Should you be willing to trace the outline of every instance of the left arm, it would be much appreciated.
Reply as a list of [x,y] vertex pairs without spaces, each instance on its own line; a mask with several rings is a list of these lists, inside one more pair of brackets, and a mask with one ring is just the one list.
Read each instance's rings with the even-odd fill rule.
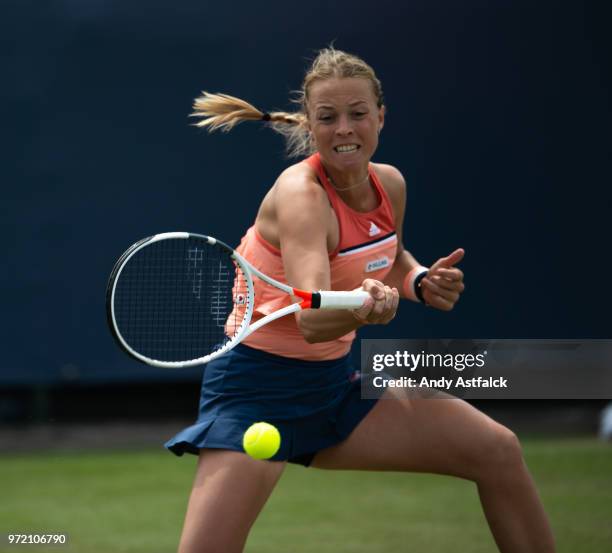
[[[406,201],[406,183],[401,173],[395,168],[389,165],[378,164],[377,169],[390,200],[394,211],[396,231],[398,242],[396,256],[392,269],[385,278],[385,282],[388,286],[397,288],[402,298],[414,299],[408,275],[412,270],[422,266],[411,253],[404,249],[402,235]],[[426,276],[421,280],[419,285],[426,305],[447,311],[452,309],[465,288],[463,281],[463,272],[454,266],[464,257],[464,249],[457,249],[447,257],[441,258],[430,267]]]

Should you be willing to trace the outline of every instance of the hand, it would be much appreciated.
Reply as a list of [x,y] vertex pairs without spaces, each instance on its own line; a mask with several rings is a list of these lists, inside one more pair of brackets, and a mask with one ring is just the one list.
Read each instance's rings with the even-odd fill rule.
[[355,317],[364,324],[386,324],[392,320],[395,316],[399,302],[399,294],[397,289],[385,285],[381,282],[373,279],[365,279],[362,284],[362,290],[369,292],[371,296],[362,307],[352,311]]
[[427,276],[422,279],[420,284],[422,292],[426,305],[445,311],[451,311],[465,288],[463,281],[463,271],[453,266],[463,259],[465,253],[463,249],[459,248],[446,257],[440,259],[434,263],[428,271]]

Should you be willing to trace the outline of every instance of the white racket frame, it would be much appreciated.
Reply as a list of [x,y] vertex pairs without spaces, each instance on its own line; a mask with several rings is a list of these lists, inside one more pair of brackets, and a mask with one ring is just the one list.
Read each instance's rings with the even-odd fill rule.
[[[263,326],[281,317],[309,308],[313,308],[307,300],[289,305],[263,317],[253,324],[249,326],[253,314],[255,295],[253,283],[253,274],[265,282],[283,291],[289,295],[303,297],[304,292],[274,279],[261,272],[228,245],[210,236],[186,232],[168,232],[157,234],[134,245],[122,256],[120,265],[114,274],[114,279],[110,296],[110,311],[113,330],[122,347],[135,358],[149,365],[164,368],[182,368],[205,364],[231,350],[244,339]],[[202,239],[212,245],[217,244],[227,250],[243,272],[247,286],[247,308],[237,332],[219,349],[214,352],[202,357],[183,361],[164,361],[150,358],[141,354],[129,345],[120,332],[115,316],[114,302],[116,287],[123,269],[134,255],[139,251],[155,242],[171,239],[187,239],[191,237]],[[362,306],[370,294],[364,291],[319,291],[320,305],[314,308],[327,309],[356,309]]]

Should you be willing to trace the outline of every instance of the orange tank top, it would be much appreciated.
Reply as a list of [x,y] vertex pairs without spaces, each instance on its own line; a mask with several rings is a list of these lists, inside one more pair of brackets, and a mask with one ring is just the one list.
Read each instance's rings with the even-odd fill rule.
[[[387,194],[371,166],[369,170],[370,180],[374,187],[379,200],[376,209],[364,213],[353,210],[339,197],[327,177],[318,153],[304,160],[316,170],[320,182],[326,191],[338,221],[339,229],[339,242],[334,251],[329,254],[331,285],[331,290],[352,290],[360,286],[364,278],[384,279],[393,265],[397,247],[393,210]],[[326,360],[335,359],[347,354],[356,335],[354,331],[342,337],[326,342],[311,344],[305,341],[298,327],[294,316],[286,316],[266,325],[244,340],[245,345],[285,357],[308,360]],[[286,282],[280,250],[267,242],[252,225],[242,239],[237,251],[259,270],[279,281]],[[255,304],[252,322],[292,302],[287,294],[254,278]]]

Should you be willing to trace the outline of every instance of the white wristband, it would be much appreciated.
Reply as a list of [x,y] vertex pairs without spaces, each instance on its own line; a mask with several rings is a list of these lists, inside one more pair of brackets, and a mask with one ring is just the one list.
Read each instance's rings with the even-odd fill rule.
[[403,288],[404,295],[409,299],[416,302],[420,302],[415,289],[415,283],[420,275],[426,273],[429,269],[423,266],[417,266],[410,270],[404,279]]

